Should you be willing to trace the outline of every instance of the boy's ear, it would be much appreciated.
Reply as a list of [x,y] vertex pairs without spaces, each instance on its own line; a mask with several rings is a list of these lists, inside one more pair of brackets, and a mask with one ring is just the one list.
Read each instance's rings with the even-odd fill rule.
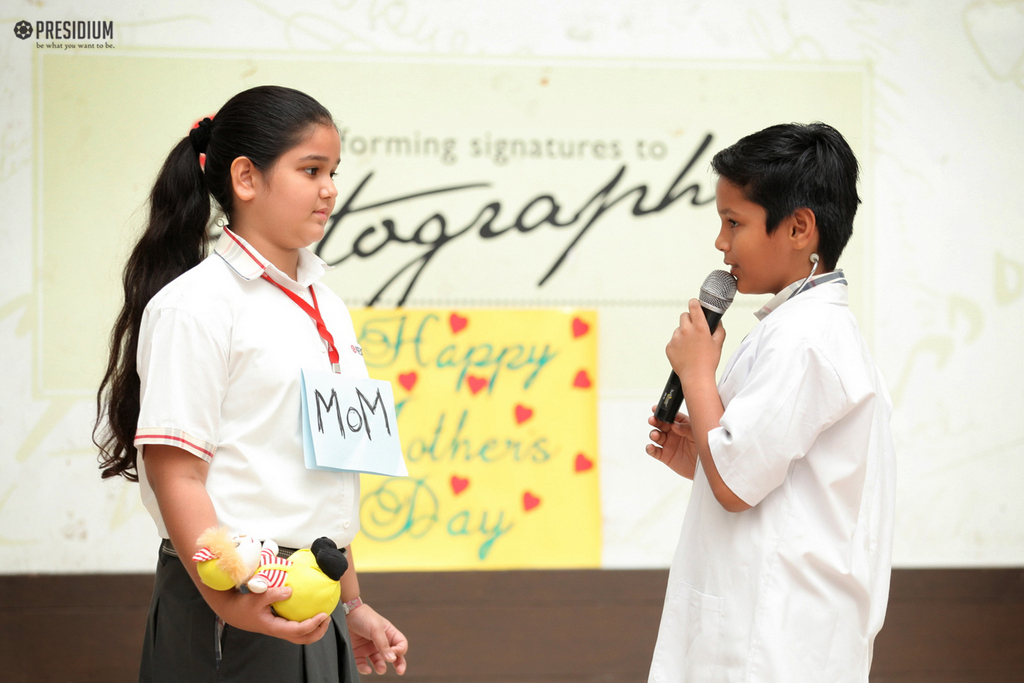
[[236,197],[242,201],[251,201],[255,196],[258,170],[251,161],[246,157],[237,157],[232,163],[230,169],[230,174],[233,190]]
[[809,244],[813,242],[817,243],[818,233],[816,223],[816,217],[814,213],[810,208],[804,207],[800,207],[793,212],[789,218],[789,237],[795,249],[802,250]]

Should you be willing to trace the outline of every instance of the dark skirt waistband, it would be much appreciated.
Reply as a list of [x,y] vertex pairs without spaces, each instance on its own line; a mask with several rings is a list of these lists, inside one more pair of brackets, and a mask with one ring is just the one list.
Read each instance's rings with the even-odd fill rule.
[[[169,539],[162,539],[159,553],[173,557],[177,557],[179,556]],[[286,559],[296,552],[298,550],[294,548],[279,547],[277,556]]]

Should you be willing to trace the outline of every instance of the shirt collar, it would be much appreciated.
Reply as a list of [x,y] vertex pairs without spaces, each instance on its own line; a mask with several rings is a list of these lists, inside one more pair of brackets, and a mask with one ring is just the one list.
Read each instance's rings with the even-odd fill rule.
[[225,226],[214,250],[236,274],[248,281],[260,277],[265,273],[279,283],[297,285],[303,288],[307,287],[320,278],[331,266],[307,249],[299,249],[297,269],[297,281],[292,279],[263,257],[251,244]]
[[753,314],[761,321],[788,300],[809,289],[820,285],[832,282],[845,286],[848,284],[842,269],[837,269],[831,272],[822,274],[812,278],[804,286],[804,279],[799,280],[786,287],[777,294],[759,310]]

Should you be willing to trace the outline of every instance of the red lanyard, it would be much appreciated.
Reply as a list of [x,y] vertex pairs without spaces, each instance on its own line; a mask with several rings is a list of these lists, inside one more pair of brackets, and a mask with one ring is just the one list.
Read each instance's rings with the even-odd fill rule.
[[315,322],[319,335],[327,344],[329,358],[334,372],[340,373],[340,357],[334,343],[333,337],[327,328],[319,309],[315,293],[312,286],[309,287],[313,303],[313,307],[296,294],[279,284],[264,272],[261,276],[281,290],[306,313]]

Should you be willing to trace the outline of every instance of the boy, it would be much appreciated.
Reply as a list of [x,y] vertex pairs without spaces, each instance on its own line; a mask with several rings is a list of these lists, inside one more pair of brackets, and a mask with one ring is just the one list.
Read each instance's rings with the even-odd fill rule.
[[857,160],[836,129],[818,123],[777,125],[746,137],[714,156],[721,230],[715,242],[743,294],[773,293],[777,295],[757,314],[761,320],[730,359],[716,388],[715,377],[725,333],[720,325],[712,336],[696,299],[691,301],[665,352],[681,381],[689,416],[679,415],[673,425],[654,419],[648,453],[694,483],[670,577],[650,678],[651,683],[726,681],[796,683],[867,682],[874,638],[882,626],[888,596],[894,504],[895,456],[890,430],[891,400],[847,304],[847,282],[835,265],[851,234],[857,206]]

